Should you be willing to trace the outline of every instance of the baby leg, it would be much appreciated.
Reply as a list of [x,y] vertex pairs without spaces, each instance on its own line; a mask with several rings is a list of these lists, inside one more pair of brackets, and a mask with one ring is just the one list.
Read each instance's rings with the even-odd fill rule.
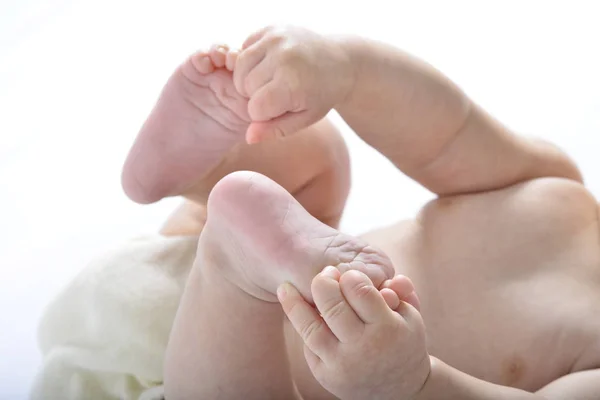
[[334,265],[341,271],[356,269],[365,273],[379,286],[394,273],[388,257],[361,240],[342,234],[311,216],[288,192],[271,180],[259,174],[248,172],[237,172],[222,179],[214,188],[209,198],[206,224],[200,238],[197,257],[178,311],[168,346],[165,364],[165,385],[167,398],[217,398],[284,399],[296,396],[287,357],[283,327],[283,313],[275,295],[277,287],[285,281],[292,282],[308,300],[312,301],[310,286],[312,278],[327,265]]

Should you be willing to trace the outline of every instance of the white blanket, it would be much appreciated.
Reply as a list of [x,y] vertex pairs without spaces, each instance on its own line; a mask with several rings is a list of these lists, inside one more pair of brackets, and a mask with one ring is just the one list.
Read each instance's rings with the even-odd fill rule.
[[132,240],[90,263],[48,307],[41,321],[39,332],[39,343],[43,356],[43,364],[34,384],[31,398],[35,400],[59,399],[64,400],[98,399],[149,400],[162,398],[162,364],[169,334],[184,285],[195,256],[197,237],[170,238],[157,235]]

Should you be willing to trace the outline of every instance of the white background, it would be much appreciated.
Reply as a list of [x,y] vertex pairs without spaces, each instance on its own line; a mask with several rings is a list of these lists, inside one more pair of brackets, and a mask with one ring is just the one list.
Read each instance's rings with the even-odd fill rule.
[[[39,362],[35,341],[35,327],[44,305],[91,257],[135,234],[153,232],[177,202],[173,199],[142,207],[129,202],[120,191],[119,169],[132,139],[173,67],[193,50],[221,40],[238,46],[249,33],[269,23],[294,23],[325,32],[356,33],[391,42],[426,59],[459,83],[475,100],[519,133],[544,137],[559,144],[577,160],[593,193],[600,195],[599,147],[600,123],[600,59],[600,12],[594,2],[506,1],[401,2],[397,1],[228,1],[134,1],[0,0],[0,399],[23,399]],[[343,228],[353,234],[412,214],[430,195],[396,172],[384,159],[346,131],[353,158],[354,184]]]

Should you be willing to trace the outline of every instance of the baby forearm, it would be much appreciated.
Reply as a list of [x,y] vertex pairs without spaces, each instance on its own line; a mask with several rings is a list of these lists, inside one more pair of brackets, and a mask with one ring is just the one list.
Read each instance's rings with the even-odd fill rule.
[[391,160],[398,168],[433,192],[443,195],[496,189],[533,178],[550,176],[581,180],[579,172],[572,162],[560,151],[549,145],[517,136],[478,107],[450,80],[427,64],[391,46],[359,38],[337,38],[346,49],[354,66],[355,83],[349,95],[336,109],[361,138]]
[[471,105],[468,99],[457,86],[431,66],[394,47],[381,43],[357,37],[344,37],[339,40],[346,49],[354,68],[355,83],[347,99],[336,109],[361,138],[392,160],[399,168],[409,171],[434,159],[461,128],[469,114]]
[[415,400],[452,400],[456,399],[467,400],[548,400],[545,397],[513,388],[493,384],[470,376],[452,367],[431,356],[431,371],[425,385]]

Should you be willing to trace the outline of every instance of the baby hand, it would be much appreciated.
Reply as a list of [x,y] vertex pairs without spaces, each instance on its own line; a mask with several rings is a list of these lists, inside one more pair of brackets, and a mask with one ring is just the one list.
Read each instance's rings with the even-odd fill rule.
[[324,117],[333,107],[347,96],[353,84],[354,75],[351,62],[342,45],[333,40],[302,28],[280,28],[268,27],[250,36],[245,42],[236,62],[234,70],[234,84],[239,93],[249,98],[248,111],[253,123],[249,127],[246,139],[250,144],[273,137],[287,135],[309,126]]
[[[412,398],[422,389],[430,370],[430,360],[426,348],[424,324],[419,312],[411,305],[397,298],[404,295],[396,292],[396,288],[406,288],[406,277],[395,278],[388,282],[388,288],[378,291],[367,276],[357,271],[349,271],[340,276],[340,272],[332,267],[327,267],[313,279],[311,290],[318,310],[309,305],[291,284],[282,284],[278,291],[278,297],[288,318],[305,343],[305,357],[313,374],[323,387],[342,400],[353,399],[389,399]],[[412,301],[418,303],[413,291]],[[392,310],[388,305],[397,305]]]

